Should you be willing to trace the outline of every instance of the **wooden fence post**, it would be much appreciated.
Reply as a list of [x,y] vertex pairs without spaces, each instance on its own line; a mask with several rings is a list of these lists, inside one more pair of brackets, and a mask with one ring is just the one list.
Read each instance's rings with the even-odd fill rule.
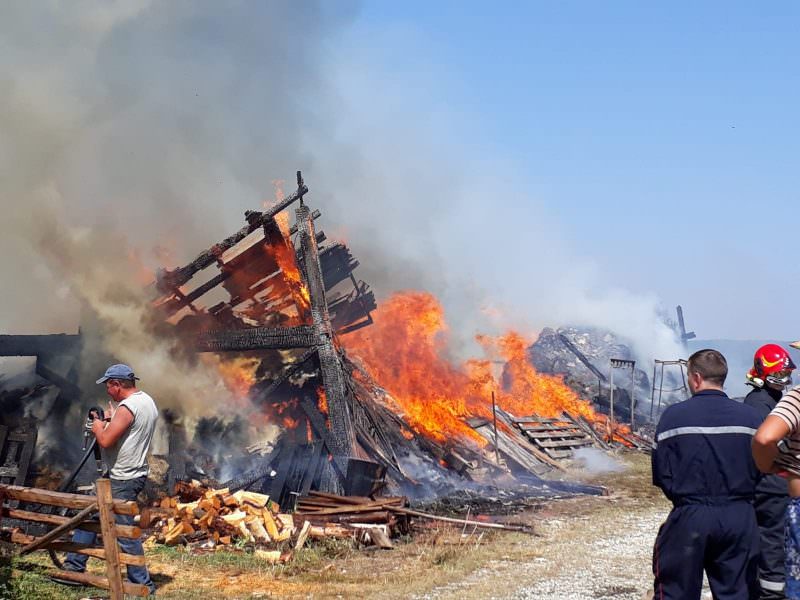
[[113,504],[110,479],[105,478],[97,479],[97,500],[99,511],[99,517],[107,570],[107,577],[112,600],[123,600],[123,585],[120,567],[119,552],[115,527],[115,520],[113,510]]

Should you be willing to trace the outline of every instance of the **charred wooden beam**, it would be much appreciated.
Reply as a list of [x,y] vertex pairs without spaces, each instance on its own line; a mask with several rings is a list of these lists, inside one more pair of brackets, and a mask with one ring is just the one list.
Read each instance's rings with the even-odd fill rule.
[[341,282],[349,278],[352,272],[359,266],[359,262],[353,257],[348,247],[340,243],[334,243],[320,250],[320,262],[326,289],[328,291]]
[[331,444],[329,448],[334,457],[346,457],[352,454],[355,443],[355,436],[346,403],[344,377],[341,364],[333,340],[333,332],[325,292],[314,223],[310,208],[303,203],[301,190],[305,189],[301,174],[298,170],[297,176],[300,205],[296,210],[296,218],[306,284],[309,292],[312,318],[317,336],[320,368],[328,402],[331,431]]
[[377,308],[374,294],[364,282],[358,282],[353,293],[333,299],[329,305],[333,328],[341,335],[372,323],[371,312]]
[[156,286],[161,293],[169,293],[188,282],[196,273],[215,263],[224,252],[237,244],[257,229],[262,227],[279,213],[301,198],[309,189],[303,184],[294,193],[263,212],[255,211],[248,211],[244,214],[248,224],[237,232],[224,240],[204,251],[188,264],[173,270],[161,270],[157,273]]
[[560,332],[558,335],[560,340],[576,357],[581,362],[602,382],[608,382],[607,377],[593,365],[589,359],[584,355],[570,339]]
[[273,467],[273,465],[277,460],[280,454],[280,446],[278,446],[268,455],[260,460],[258,465],[252,469],[241,474],[223,483],[220,487],[226,488],[232,493],[241,489],[245,489],[262,480],[268,477],[273,478],[277,473]]
[[0,356],[32,356],[64,354],[79,352],[81,341],[81,334],[54,334],[50,335],[0,335]]
[[316,354],[317,348],[313,347],[308,350],[300,357],[290,365],[276,378],[265,386],[258,384],[253,385],[253,395],[250,397],[259,397],[265,401],[288,379],[296,374],[302,369],[304,364]]
[[317,346],[319,338],[312,326],[298,326],[296,327],[277,327],[273,328],[263,327],[233,330],[222,330],[212,331],[201,334],[196,343],[197,351],[204,352],[242,351],[252,350],[301,348]]

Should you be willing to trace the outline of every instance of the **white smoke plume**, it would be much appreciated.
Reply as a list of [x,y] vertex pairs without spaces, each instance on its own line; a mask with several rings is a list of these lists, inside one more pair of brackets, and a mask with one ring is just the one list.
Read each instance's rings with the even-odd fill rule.
[[302,168],[311,189],[310,201],[323,210],[323,225],[331,237],[345,237],[364,266],[358,273],[383,295],[402,288],[428,289],[442,298],[450,312],[453,332],[466,340],[490,326],[521,328],[532,337],[543,326],[579,322],[605,327],[633,340],[638,353],[670,359],[681,352],[658,318],[658,300],[603,282],[602,271],[569,250],[569,226],[550,217],[545,202],[524,185],[509,185],[520,179],[517,167],[500,155],[488,158],[458,143],[460,124],[440,98],[448,79],[435,72],[391,72],[355,49],[349,27],[358,12],[356,4],[277,1],[267,3],[139,0],[131,2],[78,1],[67,4],[16,2],[5,4],[0,29],[0,248],[0,276],[8,284],[0,302],[0,331],[11,333],[75,332],[82,302],[90,304],[109,333],[107,352],[130,363],[165,396],[203,404],[220,391],[203,369],[188,371],[142,332],[141,275],[159,265],[174,267],[241,226],[243,212],[273,198],[273,180],[284,178],[288,193],[293,173]]

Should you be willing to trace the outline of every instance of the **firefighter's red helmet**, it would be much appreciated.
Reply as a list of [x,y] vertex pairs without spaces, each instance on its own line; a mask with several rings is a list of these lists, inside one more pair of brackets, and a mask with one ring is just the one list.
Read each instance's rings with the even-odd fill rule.
[[785,386],[790,384],[791,380],[791,373],[796,367],[791,358],[787,350],[776,344],[766,344],[758,349],[754,356],[754,362],[753,371],[754,375],[760,379],[773,384]]

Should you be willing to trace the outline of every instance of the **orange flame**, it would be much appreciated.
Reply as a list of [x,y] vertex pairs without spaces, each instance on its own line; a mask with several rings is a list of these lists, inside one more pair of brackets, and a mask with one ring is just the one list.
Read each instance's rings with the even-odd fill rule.
[[317,389],[318,403],[318,407],[321,413],[328,416],[328,405],[326,393],[323,387],[319,386]]
[[343,336],[342,341],[347,350],[360,359],[368,374],[394,397],[404,412],[405,419],[414,430],[439,442],[445,442],[453,438],[471,440],[481,446],[486,444],[485,440],[463,421],[469,417],[492,417],[491,393],[494,389],[498,406],[518,416],[537,414],[544,417],[557,417],[564,411],[594,420],[596,416],[590,404],[580,398],[557,377],[537,373],[526,356],[527,341],[517,333],[510,332],[498,338],[479,336],[478,340],[490,355],[499,355],[505,362],[504,387],[493,372],[493,361],[473,358],[458,367],[444,358],[447,328],[442,306],[431,294],[420,292],[405,292],[396,294],[382,303],[374,314],[374,325]]
[[305,314],[310,308],[310,295],[300,273],[293,247],[284,233],[284,243],[271,244],[265,245],[265,249],[271,254],[281,271],[281,276],[289,289],[296,304],[301,314]]
[[233,358],[220,358],[216,366],[223,380],[224,385],[236,398],[243,399],[247,397],[251,387],[256,382],[256,373],[261,361],[260,359],[251,357],[237,357]]

